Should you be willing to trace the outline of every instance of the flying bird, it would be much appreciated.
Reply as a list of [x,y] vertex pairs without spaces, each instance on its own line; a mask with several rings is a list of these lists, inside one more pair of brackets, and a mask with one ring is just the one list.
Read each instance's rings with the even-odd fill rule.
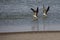
[[32,8],[31,9],[33,12],[33,18],[34,20],[38,19],[38,10],[39,12],[38,8],[38,6],[36,10]]
[[47,10],[44,6],[43,4],[43,15],[46,16],[47,16],[48,10],[49,12],[50,7],[48,5]]

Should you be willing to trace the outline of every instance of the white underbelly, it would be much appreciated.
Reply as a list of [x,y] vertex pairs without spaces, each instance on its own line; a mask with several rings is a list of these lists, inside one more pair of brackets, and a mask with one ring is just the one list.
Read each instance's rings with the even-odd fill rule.
[[35,15],[33,15],[33,17],[38,17]]
[[47,14],[43,13],[44,16],[47,16]]
[[39,18],[35,15],[33,15],[33,20],[37,20]]

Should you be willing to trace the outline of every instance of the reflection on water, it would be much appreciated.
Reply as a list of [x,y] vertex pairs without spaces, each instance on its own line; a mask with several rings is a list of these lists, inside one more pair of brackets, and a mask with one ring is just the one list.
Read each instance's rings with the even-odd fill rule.
[[46,23],[45,21],[46,21],[48,17],[47,16],[43,16],[42,18],[43,22],[42,20],[43,24],[43,28],[44,32],[45,30],[46,25],[45,27]]
[[[18,32],[31,31],[60,31],[60,0],[56,1],[58,0],[45,0],[47,1],[43,0],[37,0],[37,2],[36,4],[36,0],[7,0],[9,1],[5,0],[0,0],[0,32]],[[33,20],[32,18],[34,17],[32,16],[33,14],[31,10],[29,9],[32,8],[36,9],[37,5],[39,7],[38,20],[34,21]],[[50,6],[50,9],[48,13],[48,16],[46,17],[41,14],[43,14],[42,11],[43,3],[47,9],[47,6]]]
[[[24,16],[21,20],[20,18],[14,19],[9,18],[11,19],[0,19],[0,32],[18,32],[31,31],[53,31],[57,30],[55,31],[60,30],[60,26],[55,20],[56,24],[54,22],[53,24],[54,20],[52,16],[50,20],[50,17],[48,16],[44,17],[46,16],[41,16],[37,19],[39,20],[35,20],[31,19],[34,17],[32,16],[26,16],[22,15]],[[21,17],[22,17],[22,16],[21,15]],[[58,20],[58,19],[57,18],[57,20]],[[51,22],[51,21],[52,21],[53,22]]]
[[33,23],[32,30],[33,31],[39,31],[39,24],[38,20],[31,22]]

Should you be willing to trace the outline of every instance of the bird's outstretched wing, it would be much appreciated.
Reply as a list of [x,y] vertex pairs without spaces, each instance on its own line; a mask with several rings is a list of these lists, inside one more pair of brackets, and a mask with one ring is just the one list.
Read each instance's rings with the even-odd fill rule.
[[39,9],[38,6],[36,11],[38,14],[39,10]]
[[34,12],[36,11],[32,8],[30,9]]
[[39,10],[37,6],[36,13],[36,15],[37,17]]
[[43,5],[43,12],[47,11],[46,10],[44,4]]
[[50,8],[49,5],[46,11],[47,12],[48,12]]

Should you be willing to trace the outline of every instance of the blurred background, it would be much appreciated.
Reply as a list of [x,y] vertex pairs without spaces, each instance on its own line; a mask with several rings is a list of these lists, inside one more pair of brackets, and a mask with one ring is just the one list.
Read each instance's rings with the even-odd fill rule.
[[[20,32],[33,31],[60,31],[60,0],[0,0],[0,32]],[[32,17],[33,18],[32,14],[33,16],[33,12],[29,9],[32,8],[37,9],[35,8],[39,7],[38,20],[34,21],[33,21]],[[43,7],[43,3],[46,8],[49,6],[50,6],[50,11],[49,9],[48,16],[47,17],[43,17],[43,13],[42,9]]]

